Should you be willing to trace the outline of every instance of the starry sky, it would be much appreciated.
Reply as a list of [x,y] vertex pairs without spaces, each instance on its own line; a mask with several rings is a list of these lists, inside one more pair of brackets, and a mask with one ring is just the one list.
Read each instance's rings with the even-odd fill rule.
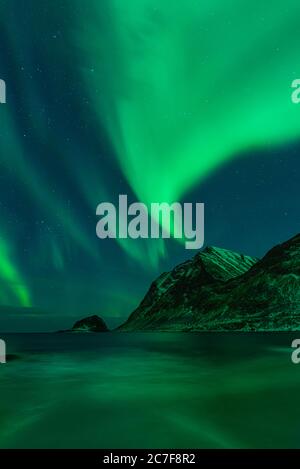
[[45,331],[69,327],[75,319],[92,314],[100,314],[112,328],[121,323],[138,304],[154,279],[162,272],[191,257],[195,253],[184,249],[184,244],[175,240],[99,240],[96,236],[96,206],[103,201],[117,202],[119,194],[128,194],[129,202],[205,202],[205,244],[228,248],[251,255],[261,256],[271,247],[299,232],[300,106],[291,103],[291,82],[300,76],[299,0],[278,1],[270,7],[270,1],[242,2],[238,0],[129,0],[88,0],[0,0],[0,78],[7,82],[7,104],[0,107],[0,331]]

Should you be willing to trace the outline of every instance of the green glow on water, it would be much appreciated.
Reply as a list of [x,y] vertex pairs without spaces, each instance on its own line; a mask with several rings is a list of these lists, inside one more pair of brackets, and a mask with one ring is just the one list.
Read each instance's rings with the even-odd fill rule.
[[291,364],[291,343],[294,335],[284,333],[278,334],[126,334],[117,333],[94,335],[60,335],[54,334],[7,336],[6,341],[11,352],[19,353],[22,358],[1,366],[0,447],[5,448],[191,448],[299,448],[298,427],[300,413],[297,404],[300,376],[296,365]]

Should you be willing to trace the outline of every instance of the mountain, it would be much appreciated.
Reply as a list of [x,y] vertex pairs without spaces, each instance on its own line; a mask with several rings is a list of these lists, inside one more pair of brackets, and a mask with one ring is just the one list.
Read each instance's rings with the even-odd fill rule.
[[260,260],[224,249],[209,247],[198,253],[195,257],[176,267],[170,273],[164,273],[153,283],[142,302],[125,323],[118,329],[122,331],[186,331],[241,330],[245,331],[292,330],[300,330],[300,233],[288,241],[273,248]]
[[82,319],[78,321],[73,325],[72,329],[69,330],[57,331],[60,332],[85,333],[89,333],[94,332],[98,333],[101,332],[108,332],[109,330],[106,325],[102,318],[96,315],[92,315],[94,316],[87,317]]
[[72,332],[106,332],[109,330],[108,329],[103,319],[96,315],[95,315],[80,320],[75,323],[72,329]]

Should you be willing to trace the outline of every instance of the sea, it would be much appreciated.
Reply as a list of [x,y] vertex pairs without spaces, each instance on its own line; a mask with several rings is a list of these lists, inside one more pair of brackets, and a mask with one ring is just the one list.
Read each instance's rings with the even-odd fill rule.
[[0,365],[0,448],[120,448],[124,449],[199,448],[300,448],[300,366],[291,362],[292,341],[300,337],[300,331],[293,333],[126,333],[122,332],[75,334],[62,333],[26,334],[0,334],[7,346],[8,362]]

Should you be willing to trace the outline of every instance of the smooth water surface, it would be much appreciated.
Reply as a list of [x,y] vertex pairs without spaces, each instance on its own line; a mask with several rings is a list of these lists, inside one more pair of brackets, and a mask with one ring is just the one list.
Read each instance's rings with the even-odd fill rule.
[[300,448],[300,410],[299,402],[300,388],[300,366],[291,362],[291,343],[298,333],[247,334],[243,333],[105,333],[101,334],[4,334],[0,337],[6,340],[8,353],[19,355],[7,363],[0,365],[0,448],[262,448]]

